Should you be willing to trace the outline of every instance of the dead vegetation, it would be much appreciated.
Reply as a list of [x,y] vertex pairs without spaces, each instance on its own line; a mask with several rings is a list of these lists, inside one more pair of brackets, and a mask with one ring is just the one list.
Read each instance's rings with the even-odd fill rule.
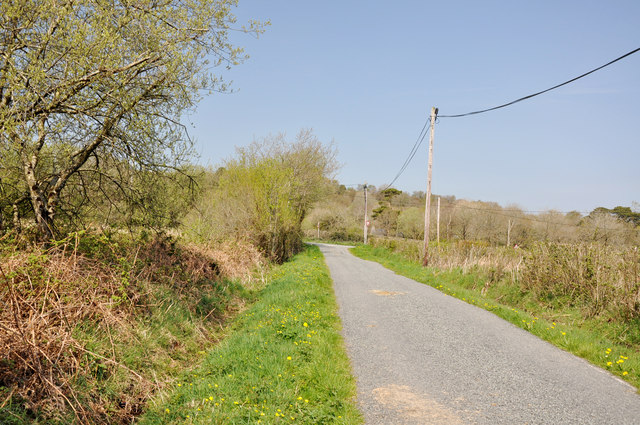
[[[149,395],[171,380],[170,371],[187,358],[186,353],[215,339],[209,324],[223,322],[230,308],[242,302],[237,293],[243,289],[232,285],[226,278],[250,280],[253,269],[263,264],[258,252],[247,244],[238,241],[207,249],[178,246],[170,239],[139,240],[115,239],[104,234],[92,235],[77,233],[47,249],[35,246],[18,251],[4,240],[0,254],[0,415],[17,424],[37,419],[48,423],[130,423],[140,414]],[[191,345],[181,342],[170,327],[183,328],[165,319],[170,315],[186,317],[193,328]],[[145,348],[145,335],[154,331],[164,337],[154,337],[159,347]],[[140,353],[149,353],[150,358],[134,359],[124,355],[137,345]],[[155,317],[160,317],[167,329],[152,323]],[[154,365],[165,365],[158,371]]]
[[[572,243],[538,242],[525,249],[489,245],[485,242],[463,241],[445,242],[430,249],[430,266],[443,270],[459,270],[465,273],[478,273],[485,278],[484,291],[495,285],[517,286],[522,292],[531,293],[541,304],[548,305],[562,303],[582,310],[584,316],[607,315],[613,319],[628,322],[640,319],[640,253],[637,247],[629,246],[614,247],[599,243]],[[415,262],[422,262],[422,242],[397,238],[372,238],[372,245],[385,247]]]

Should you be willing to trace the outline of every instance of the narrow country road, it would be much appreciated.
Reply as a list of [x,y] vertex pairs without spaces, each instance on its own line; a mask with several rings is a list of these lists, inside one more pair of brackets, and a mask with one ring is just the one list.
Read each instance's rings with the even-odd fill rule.
[[319,244],[331,273],[343,326],[343,334],[358,386],[358,402],[368,425],[417,424],[617,424],[640,424],[640,398],[634,388],[606,372],[533,336],[486,311],[443,294],[428,286],[400,276],[375,263],[358,259],[341,246]]

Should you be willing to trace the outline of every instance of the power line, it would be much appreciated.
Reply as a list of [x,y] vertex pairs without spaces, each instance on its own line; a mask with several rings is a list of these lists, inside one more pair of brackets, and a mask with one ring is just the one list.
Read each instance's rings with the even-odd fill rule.
[[427,131],[431,124],[431,120],[432,119],[428,118],[425,123],[420,133],[409,154],[407,158],[394,178],[385,188],[380,190],[385,190],[391,187],[396,180],[401,176],[408,166],[416,154],[428,132]]
[[[491,214],[496,215],[512,218],[518,220],[523,220],[530,221],[552,225],[571,227],[581,227],[582,218],[583,219],[589,218],[587,217],[589,216],[581,217],[580,222],[576,223],[570,223],[554,221],[542,220],[538,218],[529,216],[517,216],[506,214],[501,213],[496,210],[477,208],[469,206],[458,205],[456,206],[454,205],[452,209],[459,208],[490,212]],[[620,229],[618,229],[604,227],[601,229],[608,231],[615,231]],[[504,210],[507,211],[517,211],[515,210]]]
[[[588,216],[593,211],[580,211],[576,210],[566,211],[560,211],[552,209],[544,210],[525,210],[510,208],[483,208],[461,205],[456,203],[452,203],[447,201],[448,202],[443,203],[443,208],[459,208],[472,209],[482,211],[503,213],[505,212],[527,214],[539,214],[554,213],[566,215],[572,213],[578,213],[584,216]],[[418,202],[410,203],[403,205],[396,205],[399,206],[420,206]],[[364,196],[359,193],[355,193],[353,198],[364,198]],[[520,216],[511,216],[509,217],[520,218]]]
[[547,89],[528,95],[507,103],[495,107],[461,114],[449,115],[439,115],[440,118],[452,118],[461,117],[483,113],[506,107],[514,104],[534,97],[558,88],[573,82],[595,72],[638,52],[640,48],[637,48],[599,67],[585,73],[579,76]]
[[[564,222],[544,220],[539,218],[539,216],[534,216],[505,214],[505,212],[531,214],[535,213],[556,212],[560,214],[565,214],[575,212],[588,214],[588,213],[579,211],[561,212],[551,210],[545,211],[527,211],[508,209],[498,210],[500,209],[488,209],[456,204],[446,205],[443,208],[451,210],[460,209],[472,210],[491,213],[489,214],[494,215],[501,216],[519,220],[529,221],[553,225],[572,227],[580,227],[580,224],[568,223]],[[353,199],[363,199],[365,195],[356,194]],[[581,220],[588,217],[586,214],[584,217],[580,217]],[[614,230],[616,229],[611,229],[603,228],[606,230]]]
[[[457,208],[472,210],[488,212],[493,215],[497,215],[511,218],[516,219],[531,221],[549,224],[575,227],[579,224],[564,223],[538,219],[534,217],[528,216],[519,216],[507,214],[502,213],[500,210],[496,210],[479,208],[469,206],[459,205],[454,205],[446,208],[456,209]],[[516,212],[514,210],[505,210],[508,211]]]

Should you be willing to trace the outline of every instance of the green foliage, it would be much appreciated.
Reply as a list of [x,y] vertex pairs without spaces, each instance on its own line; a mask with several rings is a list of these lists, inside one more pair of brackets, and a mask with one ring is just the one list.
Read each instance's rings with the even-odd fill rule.
[[400,212],[400,210],[392,205],[393,198],[403,193],[395,188],[388,188],[377,193],[379,197],[378,201],[379,205],[372,210],[372,217],[385,234],[391,236],[396,236],[397,230],[397,223]]
[[424,239],[424,208],[411,207],[401,211],[398,217],[398,234],[403,237],[410,239]]
[[383,200],[388,203],[391,203],[392,199],[402,193],[402,191],[392,187],[390,187],[379,192],[379,193],[382,197]]
[[377,218],[380,216],[389,208],[388,205],[380,205],[372,210],[372,218],[376,219]]
[[637,226],[640,226],[640,212],[635,212],[629,207],[617,206],[612,209],[608,209],[604,207],[600,207],[596,208],[591,212],[590,216],[601,214],[611,214],[626,222],[632,223]]
[[340,325],[335,301],[327,268],[322,263],[322,255],[317,247],[308,247],[304,252],[274,271],[270,283],[261,293],[258,301],[237,320],[235,332],[218,347],[208,353],[201,366],[183,375],[164,396],[155,398],[150,410],[141,420],[142,424],[188,423],[193,424],[254,423],[275,424],[279,423],[324,424],[360,424],[362,419],[354,403],[355,385],[340,335]]
[[333,148],[324,146],[308,129],[299,133],[293,143],[288,143],[282,135],[256,142],[246,148],[239,148],[237,158],[227,161],[219,171],[215,182],[205,194],[201,202],[186,220],[184,227],[188,238],[202,242],[238,238],[249,240],[262,250],[267,257],[281,263],[300,249],[302,237],[301,224],[311,206],[329,187],[329,178],[336,169]]
[[95,196],[111,199],[114,191],[124,196],[132,184],[146,185],[138,191],[152,193],[157,189],[148,177],[161,170],[175,170],[191,156],[191,143],[180,122],[181,114],[193,107],[206,91],[225,91],[229,87],[210,71],[212,65],[234,66],[244,60],[244,53],[229,42],[229,32],[235,29],[256,34],[262,31],[261,23],[251,22],[248,28],[234,28],[236,19],[230,11],[238,0],[222,0],[107,2],[100,0],[10,0],[0,2],[0,114],[0,216],[15,205],[21,215],[26,204],[42,238],[51,240],[56,233],[56,218],[66,215],[78,220],[76,208],[92,201]]

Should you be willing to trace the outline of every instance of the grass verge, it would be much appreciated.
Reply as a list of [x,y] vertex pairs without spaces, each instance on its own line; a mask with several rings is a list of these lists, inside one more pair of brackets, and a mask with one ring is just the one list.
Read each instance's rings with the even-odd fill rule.
[[366,260],[375,261],[401,275],[431,286],[446,294],[489,311],[519,327],[614,374],[640,389],[640,347],[608,337],[607,326],[616,326],[600,322],[597,318],[584,319],[576,309],[567,308],[553,310],[546,309],[516,285],[498,285],[487,291],[486,278],[472,273],[463,273],[459,270],[446,271],[423,267],[419,264],[385,248],[361,245],[351,249],[352,254]]
[[292,260],[274,271],[270,283],[261,293],[257,302],[237,319],[234,331],[222,344],[209,352],[200,366],[186,374],[167,392],[150,403],[149,410],[141,420],[142,424],[182,423],[187,424],[286,424],[362,424],[362,418],[355,405],[356,389],[339,331],[340,325],[330,277],[318,247],[309,246]]

